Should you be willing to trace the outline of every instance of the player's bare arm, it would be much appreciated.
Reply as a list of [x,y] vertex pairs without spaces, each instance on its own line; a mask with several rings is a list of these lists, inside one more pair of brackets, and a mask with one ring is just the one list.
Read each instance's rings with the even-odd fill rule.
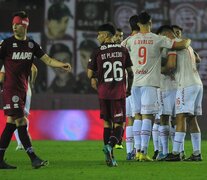
[[30,81],[31,85],[34,85],[35,81],[37,77],[38,71],[37,67],[33,64],[32,63],[31,72],[31,76]]
[[72,71],[71,70],[71,65],[68,63],[64,63],[48,56],[46,53],[45,55],[44,55],[40,58],[46,65],[57,68],[61,68],[67,71],[68,72]]
[[131,89],[134,77],[133,71],[132,71],[131,67],[129,67],[125,70],[127,70],[128,76],[128,81],[127,94],[126,93],[127,97],[131,95]]
[[191,43],[191,40],[189,39],[182,39],[182,40],[178,42],[179,41],[175,41],[173,47],[173,49],[179,50],[184,49],[189,47]]
[[166,65],[161,67],[161,73],[166,74],[166,75],[170,74],[176,70],[177,57],[176,54],[170,54],[169,56],[168,54],[167,61]]
[[91,80],[91,84],[92,88],[95,88],[93,89],[97,90],[97,80],[94,76],[94,72],[90,69],[88,69],[87,74],[89,79]]
[[194,51],[195,59],[196,59],[196,63],[200,63],[201,61],[201,59],[198,53]]

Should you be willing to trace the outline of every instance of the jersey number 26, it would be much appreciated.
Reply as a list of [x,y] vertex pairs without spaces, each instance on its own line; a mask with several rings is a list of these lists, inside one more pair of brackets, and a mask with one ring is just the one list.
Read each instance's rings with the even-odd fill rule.
[[[122,63],[123,62],[119,61],[112,62],[107,61],[103,63],[103,68],[107,70],[105,71],[104,76],[104,81],[107,82],[112,82],[113,80],[117,81],[121,81],[123,78],[123,74]],[[112,73],[113,75],[113,76],[111,75]]]

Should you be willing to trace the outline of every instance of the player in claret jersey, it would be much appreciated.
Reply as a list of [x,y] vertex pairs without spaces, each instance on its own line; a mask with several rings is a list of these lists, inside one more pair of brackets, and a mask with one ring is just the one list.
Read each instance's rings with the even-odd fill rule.
[[130,39],[128,41],[128,49],[130,49],[130,56],[132,60],[133,64],[134,79],[132,87],[132,93],[133,103],[134,107],[132,108],[135,114],[135,117],[140,117],[141,122],[137,128],[141,130],[141,153],[138,159],[141,161],[153,161],[147,154],[148,146],[150,138],[152,126],[152,121],[154,118],[154,114],[158,113],[157,96],[157,88],[160,87],[161,65],[161,53],[160,48],[166,48],[170,49],[172,48],[176,48],[180,49],[185,48],[190,45],[190,40],[183,40],[180,42],[176,42],[168,38],[163,36],[159,36],[151,32],[151,27],[152,23],[151,16],[147,12],[143,12],[138,15],[139,20],[138,25],[140,28],[140,32],[135,35]]
[[[113,155],[113,147],[119,142],[122,137],[123,128],[123,124],[126,120],[125,113],[125,108],[126,94],[130,94],[132,81],[133,79],[133,74],[131,69],[132,63],[127,49],[123,47],[119,44],[115,44],[112,39],[115,33],[115,28],[110,23],[101,25],[98,29],[98,36],[97,38],[101,45],[98,49],[94,50],[89,60],[88,67],[88,76],[91,81],[92,87],[94,87],[98,92],[99,101],[100,105],[100,116],[104,121],[104,146],[103,150],[106,158],[106,162],[108,166],[117,166],[116,162]],[[126,70],[128,74],[128,88],[126,91],[126,74]]]
[[26,98],[26,94],[28,87],[28,77],[31,71],[31,67],[35,56],[40,59],[46,64],[52,67],[62,68],[67,71],[70,71],[71,67],[69,63],[63,63],[55,59],[51,58],[46,54],[43,51],[39,45],[33,40],[27,37],[27,30],[29,23],[29,19],[27,15],[23,10],[14,14],[12,23],[12,27],[14,35],[12,37],[8,38],[1,42],[0,49],[0,58],[5,68],[5,76],[3,88],[3,106],[4,112],[7,117],[7,122],[4,130],[2,133],[0,141],[0,169],[16,169],[16,166],[8,165],[4,160],[4,155],[6,150],[9,145],[12,135],[16,128],[18,129],[19,137],[31,161],[33,168],[39,168],[45,165],[49,162],[40,159],[35,153],[33,149],[28,135],[27,128],[27,119],[24,110]]

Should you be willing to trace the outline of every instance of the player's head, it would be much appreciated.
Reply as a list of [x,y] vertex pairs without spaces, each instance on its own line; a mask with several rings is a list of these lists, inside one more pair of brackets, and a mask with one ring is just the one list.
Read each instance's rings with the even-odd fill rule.
[[138,16],[138,24],[141,25],[151,25],[151,18],[150,14],[149,14],[145,11],[141,12]]
[[[65,63],[72,63],[72,53],[68,46],[64,45],[66,44],[61,43],[57,43],[52,45],[49,52],[50,56]],[[61,77],[65,75],[66,73],[67,75],[67,72],[59,68],[54,68],[55,72],[57,76],[61,76]]]
[[105,24],[104,24],[98,27],[98,36],[97,38],[100,44],[104,43],[105,42],[111,42],[112,39],[116,32],[115,28],[111,23],[107,23]]
[[130,26],[132,31],[139,31],[140,29],[138,25],[138,19],[139,21],[138,15],[134,15],[130,17],[129,22]]
[[176,37],[181,38],[182,36],[182,32],[183,30],[180,26],[176,25],[171,25],[172,28],[176,36]]
[[87,70],[87,67],[88,61],[93,50],[98,47],[95,41],[88,39],[86,39],[82,41],[79,46],[80,60],[82,67],[85,70]]
[[55,3],[50,6],[47,13],[47,22],[48,34],[49,38],[54,39],[59,39],[63,37],[65,35],[69,21],[69,18],[73,18],[72,14],[71,14],[70,10],[64,3],[58,2],[59,3]]
[[160,26],[156,33],[157,34],[169,37],[169,38],[174,39],[176,37],[171,26],[169,25],[162,25],[164,26]]
[[121,28],[117,28],[116,31],[115,35],[113,36],[113,40],[114,42],[119,44],[120,43],[123,41],[123,36],[124,36],[123,32]]
[[15,37],[16,36],[20,37],[25,36],[25,35],[27,31],[27,29],[29,25],[29,19],[27,13],[24,11],[19,11],[17,12],[16,12],[13,14],[12,27]]

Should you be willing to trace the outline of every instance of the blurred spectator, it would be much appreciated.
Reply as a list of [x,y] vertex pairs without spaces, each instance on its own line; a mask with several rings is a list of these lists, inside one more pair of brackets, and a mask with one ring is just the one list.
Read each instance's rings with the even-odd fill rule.
[[95,93],[97,92],[92,88],[89,80],[87,76],[87,67],[88,61],[93,50],[98,47],[96,43],[92,40],[86,39],[85,40],[81,42],[79,47],[80,59],[83,71],[78,74],[77,77],[77,92],[82,94],[86,94]]
[[72,36],[66,33],[69,22],[70,18],[74,18],[73,17],[70,11],[69,7],[67,7],[64,3],[58,2],[60,3],[55,3],[50,6],[47,13],[46,34],[47,38],[52,40],[63,39],[68,39],[72,40],[74,38],[70,37]]
[[[61,93],[73,93],[75,92],[76,82],[74,75],[70,72],[70,73],[64,71],[59,68],[53,68],[53,69],[55,73],[55,77],[52,82],[49,88],[48,87],[48,92]],[[64,44],[60,43],[58,43],[51,46],[50,53],[49,53],[51,57],[56,58],[62,61],[62,62],[66,62],[72,64],[72,54],[69,48],[69,47]],[[49,73],[48,76],[50,75]]]

